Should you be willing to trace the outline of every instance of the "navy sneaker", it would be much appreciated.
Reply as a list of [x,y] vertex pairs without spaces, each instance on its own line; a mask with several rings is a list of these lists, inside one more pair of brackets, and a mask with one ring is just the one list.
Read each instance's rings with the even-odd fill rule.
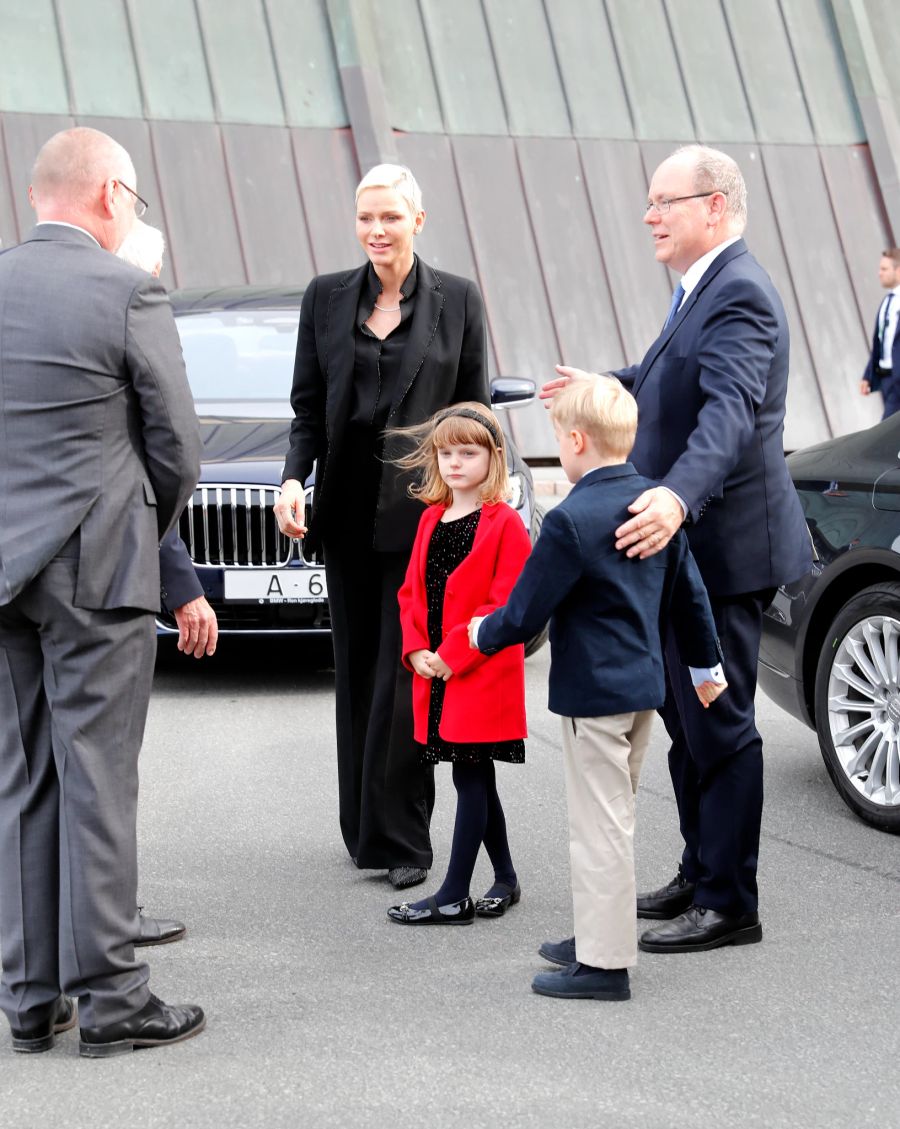
[[627,969],[600,969],[574,962],[561,970],[537,974],[532,983],[532,988],[538,994],[567,999],[592,999],[610,1001],[627,1001],[631,996]]
[[559,942],[544,941],[538,951],[539,955],[549,962],[563,966],[576,962],[575,938],[572,937]]

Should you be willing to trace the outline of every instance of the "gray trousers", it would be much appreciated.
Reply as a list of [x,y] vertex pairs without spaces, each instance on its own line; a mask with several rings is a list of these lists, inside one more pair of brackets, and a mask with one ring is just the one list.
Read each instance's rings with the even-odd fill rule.
[[138,789],[137,766],[152,682],[155,647],[153,616],[133,609],[90,611],[73,606],[77,559],[68,555],[71,543],[0,614],[0,1007],[14,1027],[29,1028],[43,1021],[61,991],[78,997],[81,1026],[100,1026],[126,1018],[144,1006],[149,997],[147,964],[135,961],[132,940],[138,934],[136,816]]

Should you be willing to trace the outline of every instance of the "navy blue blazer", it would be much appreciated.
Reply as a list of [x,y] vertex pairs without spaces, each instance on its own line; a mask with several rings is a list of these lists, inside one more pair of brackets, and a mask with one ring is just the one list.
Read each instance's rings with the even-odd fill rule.
[[[881,349],[878,321],[881,309],[881,302],[876,316],[870,353],[863,379],[869,383],[871,391],[881,391],[882,375],[880,371]],[[891,353],[892,362],[891,377],[900,372],[900,330],[894,336]],[[900,302],[900,297],[895,296],[895,303]]]
[[566,717],[591,717],[660,708],[666,695],[661,638],[668,622],[673,627],[683,662],[694,667],[713,667],[722,660],[707,594],[683,534],[679,532],[664,551],[642,561],[615,549],[615,531],[629,516],[627,508],[637,495],[654,485],[627,463],[593,470],[574,486],[567,498],[544,516],[541,533],[505,606],[483,620],[478,633],[479,650],[488,654],[535,636],[550,620],[551,667],[549,681],[549,709]]
[[716,257],[668,327],[653,344],[641,364],[615,373],[635,394],[640,412],[637,439],[630,458],[638,471],[672,489],[688,506],[687,536],[698,566],[711,596],[730,596],[772,588],[798,579],[811,569],[811,553],[803,513],[783,455],[783,427],[789,363],[789,333],[783,305],[768,275],[739,240]]

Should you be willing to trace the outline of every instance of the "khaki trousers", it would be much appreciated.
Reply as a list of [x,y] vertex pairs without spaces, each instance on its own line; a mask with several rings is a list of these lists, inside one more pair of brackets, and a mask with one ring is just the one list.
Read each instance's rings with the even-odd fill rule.
[[572,885],[576,955],[579,962],[601,968],[624,968],[637,963],[636,918],[636,894],[633,847],[634,801],[641,767],[649,742],[654,710],[590,718],[561,718],[569,821],[571,881]]

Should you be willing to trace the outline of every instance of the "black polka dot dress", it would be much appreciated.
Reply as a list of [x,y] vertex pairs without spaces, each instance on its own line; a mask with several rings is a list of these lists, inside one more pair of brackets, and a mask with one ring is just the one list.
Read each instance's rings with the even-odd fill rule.
[[[447,579],[471,551],[480,516],[480,510],[448,522],[437,522],[427,551],[425,580],[427,607],[427,625],[430,649],[436,651],[443,640],[443,605]],[[431,679],[427,745],[418,744],[423,761],[433,764],[442,761],[475,763],[488,759],[517,763],[524,763],[525,748],[523,739],[481,743],[450,743],[440,738],[439,729],[446,685],[440,678]]]

